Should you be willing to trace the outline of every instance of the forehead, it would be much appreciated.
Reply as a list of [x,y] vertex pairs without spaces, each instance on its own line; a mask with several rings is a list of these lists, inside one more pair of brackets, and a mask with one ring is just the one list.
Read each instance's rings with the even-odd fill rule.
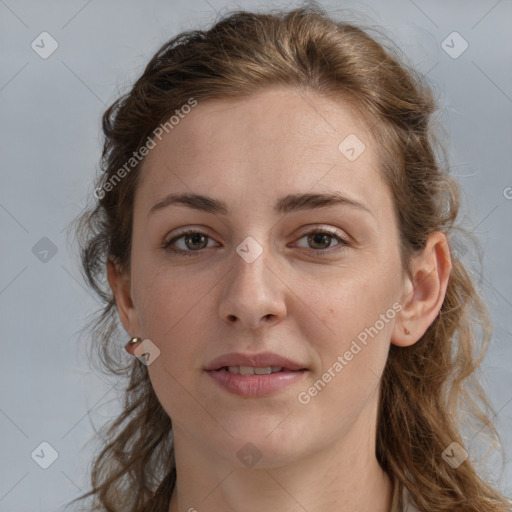
[[[243,98],[228,98],[200,100],[195,108],[181,119],[164,138],[174,140],[173,156],[182,160],[207,158],[212,152],[248,158],[264,145],[270,157],[274,158],[282,154],[287,157],[307,154],[319,158],[318,150],[338,150],[338,144],[349,134],[356,134],[362,139],[368,139],[367,128],[349,103],[333,100],[309,91],[280,87],[274,87]],[[153,159],[171,147],[163,148],[164,144],[159,144],[160,149],[149,154],[147,160]],[[260,159],[264,155],[257,153]]]
[[309,192],[332,191],[345,192],[377,207],[382,207],[384,187],[378,171],[377,149],[362,119],[348,103],[333,100],[312,92],[289,88],[277,87],[243,98],[226,98],[201,101],[168,132],[164,134],[147,156],[143,166],[137,201],[143,203],[146,210],[167,192],[192,192],[218,196],[228,202],[254,197],[280,196],[293,192]]

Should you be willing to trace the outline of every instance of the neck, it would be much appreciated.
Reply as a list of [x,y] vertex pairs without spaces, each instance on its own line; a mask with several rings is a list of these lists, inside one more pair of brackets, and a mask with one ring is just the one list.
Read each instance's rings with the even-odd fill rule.
[[178,425],[173,425],[177,479],[168,512],[211,512],[221,510],[225,512],[259,512],[263,510],[279,510],[283,512],[359,512],[370,510],[374,512],[390,512],[393,495],[393,486],[390,477],[383,471],[375,457],[375,428],[368,428],[372,414],[363,413],[351,430],[335,442],[325,443],[322,449],[313,451],[285,465],[247,468],[242,468],[214,454],[209,454],[204,446],[198,446]]

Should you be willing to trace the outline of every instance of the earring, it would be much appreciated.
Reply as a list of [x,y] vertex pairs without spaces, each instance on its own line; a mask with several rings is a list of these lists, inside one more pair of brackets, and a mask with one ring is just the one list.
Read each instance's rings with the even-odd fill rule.
[[404,331],[406,335],[410,335],[410,331],[406,328],[404,328]]
[[133,337],[135,338],[131,338],[131,339],[125,346],[126,351],[131,355],[133,355],[132,351],[132,347],[142,341],[142,338],[138,337]]

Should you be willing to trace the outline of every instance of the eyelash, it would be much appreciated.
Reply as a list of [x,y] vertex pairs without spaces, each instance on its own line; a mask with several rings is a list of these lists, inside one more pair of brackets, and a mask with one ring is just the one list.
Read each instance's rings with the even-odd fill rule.
[[[336,246],[326,249],[309,249],[309,250],[321,256],[328,256],[333,253],[340,252],[346,249],[350,244],[347,239],[343,238],[327,229],[323,228],[313,228],[313,229],[303,234],[299,239],[299,240],[309,235],[317,233],[326,234],[333,238],[337,239],[339,242]],[[163,249],[177,256],[184,256],[193,257],[206,249],[192,250],[187,250],[177,249],[171,246],[176,241],[188,235],[195,234],[199,234],[203,235],[209,239],[212,239],[205,233],[196,229],[190,229],[182,232],[168,241],[164,241],[162,245]]]

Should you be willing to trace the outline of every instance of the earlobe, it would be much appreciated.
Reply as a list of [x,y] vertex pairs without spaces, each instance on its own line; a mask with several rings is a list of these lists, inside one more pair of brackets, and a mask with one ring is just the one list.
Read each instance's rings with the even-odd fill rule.
[[403,347],[413,345],[421,338],[438,315],[444,301],[452,267],[448,242],[443,232],[436,232],[429,235],[424,249],[421,254],[414,256],[411,277],[407,277],[404,286],[404,292],[401,303],[403,307],[397,318],[391,340],[392,344]]
[[110,287],[114,295],[120,320],[127,333],[136,337],[139,331],[138,322],[138,316],[132,299],[130,282],[129,277],[123,274],[118,264],[113,259],[109,258],[107,265],[107,276]]

